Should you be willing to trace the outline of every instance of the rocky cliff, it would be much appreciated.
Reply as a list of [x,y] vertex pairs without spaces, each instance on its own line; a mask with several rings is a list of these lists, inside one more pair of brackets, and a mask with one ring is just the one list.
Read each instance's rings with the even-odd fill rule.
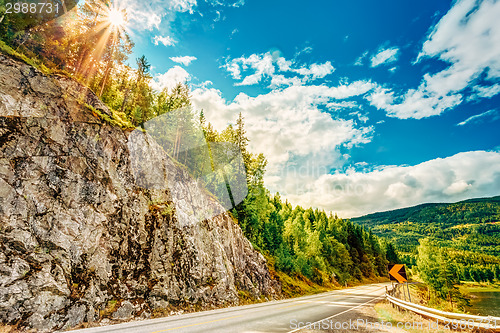
[[[228,213],[179,166],[158,147],[148,146],[150,156],[143,162],[152,164],[164,171],[156,176],[155,182],[175,182],[175,186],[146,189],[136,184],[131,159],[130,145],[136,153],[142,151],[143,140],[130,141],[131,134],[100,119],[111,114],[93,93],[69,78],[58,76],[47,76],[32,67],[0,54],[0,321],[5,324],[17,324],[20,329],[33,328],[42,331],[64,330],[85,323],[94,323],[116,319],[147,318],[166,309],[189,306],[200,308],[237,304],[240,290],[255,297],[274,298],[279,291],[279,285],[271,277],[261,254],[255,251]],[[201,208],[222,213],[204,221],[188,218]]]

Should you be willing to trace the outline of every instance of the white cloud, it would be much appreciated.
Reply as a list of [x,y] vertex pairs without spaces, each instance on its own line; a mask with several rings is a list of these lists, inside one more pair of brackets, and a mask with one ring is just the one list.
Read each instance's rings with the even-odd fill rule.
[[293,64],[293,62],[285,59],[286,58],[280,57],[279,57],[276,62],[278,66],[279,71],[285,72],[290,71]]
[[[340,152],[340,147],[349,147],[370,142],[373,128],[367,126],[359,128],[353,120],[334,119],[320,108],[336,101],[365,94],[375,86],[371,82],[359,81],[336,87],[318,86],[293,86],[254,97],[241,93],[232,101],[226,101],[217,89],[197,89],[192,92],[192,101],[196,109],[203,109],[208,119],[219,129],[224,128],[228,122],[234,122],[239,112],[243,114],[252,151],[264,153],[269,162],[266,175],[266,183],[272,190],[300,189],[299,181],[303,184],[314,181],[317,177],[328,172],[332,166],[340,166],[346,158]],[[307,180],[296,176],[300,171],[306,174]]]
[[391,47],[393,48],[384,49],[380,49],[378,53],[375,55],[371,57],[371,67],[376,67],[384,64],[388,64],[397,61],[399,52],[399,48],[395,47]]
[[217,10],[218,11],[215,11],[216,16],[213,21],[216,22],[220,21],[221,19],[221,12]]
[[302,55],[303,54],[308,54],[312,53],[313,49],[311,46],[306,46],[302,49],[297,51],[294,56],[295,59]]
[[474,100],[480,98],[490,98],[500,93],[500,84],[495,84],[491,86],[475,86],[473,90],[474,90],[474,94],[471,96],[470,100]]
[[331,102],[326,104],[326,108],[330,110],[335,110],[346,109],[357,108],[361,107],[356,102],[352,101],[342,101],[340,102]]
[[335,68],[332,66],[330,61],[325,62],[327,63],[321,64],[313,64],[308,67],[305,66],[295,70],[294,71],[299,74],[305,76],[310,76],[312,80],[314,80],[318,78],[322,78],[334,72]]
[[463,126],[467,124],[474,123],[480,123],[487,117],[491,117],[492,122],[493,121],[500,120],[500,114],[499,110],[495,109],[493,109],[477,115],[472,116],[465,120],[457,124],[457,126]]
[[[147,1],[125,0],[118,1],[120,8],[126,10],[129,22],[129,26],[136,31],[140,31],[147,30],[151,31],[156,29],[162,33],[171,31],[170,25],[176,18],[176,14],[186,12],[193,14],[199,9],[197,0],[153,0]],[[244,0],[239,0],[235,2],[221,1],[206,1],[213,6],[208,8],[204,7],[204,12],[199,12],[199,16],[204,16],[208,10],[212,14],[219,12],[218,16],[220,16],[220,10],[215,10],[214,7],[239,7],[244,5]]]
[[193,8],[197,5],[197,1],[195,0],[171,0],[171,3],[170,8],[176,11],[181,12],[188,12],[193,13]]
[[472,184],[470,184],[463,180],[459,180],[459,181],[453,183],[449,186],[443,191],[444,194],[452,196],[453,195],[461,194],[473,188]]
[[148,30],[159,29],[164,15],[160,15],[157,13],[164,13],[163,9],[162,11],[157,9],[165,7],[165,5],[151,3],[151,6],[140,6],[139,2],[131,0],[127,0],[120,4],[121,8],[125,9],[127,13],[127,17],[130,23],[129,24],[136,30]]
[[356,66],[362,66],[365,58],[367,57],[369,52],[367,51],[366,51],[359,57],[358,57],[354,64]]
[[177,63],[183,64],[185,66],[189,66],[193,60],[194,61],[198,59],[197,58],[193,56],[184,56],[180,57],[170,57],[171,60]]
[[[159,29],[162,21],[162,16],[159,15],[155,13],[150,13],[149,15],[145,15],[143,18],[146,23],[145,26],[147,29],[148,30],[153,30],[153,28]],[[137,15],[139,15],[139,13],[134,14]]]
[[241,80],[243,72],[249,71],[252,73],[245,76],[242,81],[234,84],[238,86],[253,85],[260,83],[264,80],[271,79],[270,88],[276,88],[282,86],[287,86],[307,83],[324,77],[334,72],[335,68],[332,65],[330,61],[320,64],[314,63],[308,66],[304,66],[296,67],[294,61],[288,60],[281,56],[277,50],[273,53],[269,52],[262,54],[253,54],[248,57],[242,57],[231,59],[226,59],[226,63],[222,67],[226,69],[235,80]]
[[302,193],[297,194],[283,193],[293,203],[299,203],[304,206],[312,206],[336,212],[343,217],[359,216],[368,213],[406,207],[426,202],[452,202],[471,198],[497,195],[500,187],[500,152],[475,151],[460,153],[451,157],[434,159],[414,166],[386,166],[370,172],[359,172],[351,170],[344,173],[329,174],[321,176]]
[[154,77],[151,83],[151,87],[156,90],[161,91],[164,89],[171,89],[179,83],[184,83],[190,80],[191,77],[189,73],[180,66],[175,66],[170,69],[165,73],[157,75]]
[[160,43],[164,45],[165,46],[172,46],[176,44],[176,42],[172,37],[168,36],[162,36],[156,35],[158,36],[154,36],[153,41],[154,44],[158,46]]
[[244,79],[242,82],[234,84],[237,86],[255,85],[256,84],[261,80],[262,76],[262,74],[260,73],[255,73],[244,78]]
[[208,89],[208,87],[213,85],[213,82],[209,80],[199,83],[192,83],[190,86],[191,90],[202,88],[203,89]]
[[[400,118],[414,118],[419,119],[437,115],[462,103],[462,91],[478,83],[478,79],[482,74],[485,79],[494,82],[500,78],[500,26],[497,21],[500,16],[500,1],[491,1],[459,0],[432,30],[419,55],[417,61],[427,58],[437,58],[450,64],[448,68],[434,74],[425,74],[418,88],[409,90],[395,98],[394,92],[389,90],[378,90],[369,99],[375,107],[386,110],[389,116]],[[476,89],[477,93],[473,98],[488,98],[500,93],[500,89],[495,84],[490,87],[481,87]]]
[[144,2],[135,0],[121,0],[119,6],[127,10],[127,16],[134,30],[150,30],[163,28],[168,31],[167,24],[175,19],[176,12],[188,12],[193,13],[197,5],[197,0],[153,0]]
[[251,56],[247,58],[241,57],[233,60],[231,64],[241,64],[243,70],[250,68],[254,70],[254,74],[248,76],[244,78],[242,82],[236,84],[239,85],[251,85],[259,83],[264,76],[271,76],[274,74],[275,70],[273,63],[273,58],[270,52],[263,55],[252,54]]
[[385,109],[388,116],[404,119],[412,118],[416,119],[420,119],[440,114],[446,110],[451,108],[461,103],[462,97],[460,94],[441,96],[434,94],[430,94],[420,89],[410,89],[403,95],[395,97],[393,91],[381,87],[377,87],[372,94],[367,97],[371,104],[379,109]]
[[286,77],[283,75],[279,74],[277,75],[273,75],[271,79],[270,88],[273,89],[285,86],[301,85],[302,84],[302,80],[296,77]]
[[224,65],[223,66],[231,75],[233,79],[237,80],[241,79],[241,72],[240,67],[237,63],[233,62],[229,63],[227,63]]

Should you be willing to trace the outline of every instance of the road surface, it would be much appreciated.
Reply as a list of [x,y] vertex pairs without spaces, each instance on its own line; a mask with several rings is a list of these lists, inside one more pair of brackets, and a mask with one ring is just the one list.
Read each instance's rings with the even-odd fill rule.
[[[72,331],[80,333],[96,333],[100,332],[125,333],[161,333],[165,332],[182,333],[206,332],[229,333],[252,333],[297,332],[307,324],[316,322],[327,323],[335,322],[335,317],[349,312],[360,307],[372,305],[382,298],[385,292],[385,287],[388,283],[367,285],[281,301],[276,301],[187,314],[149,320],[131,322],[115,325]],[[358,318],[352,318],[353,322]]]

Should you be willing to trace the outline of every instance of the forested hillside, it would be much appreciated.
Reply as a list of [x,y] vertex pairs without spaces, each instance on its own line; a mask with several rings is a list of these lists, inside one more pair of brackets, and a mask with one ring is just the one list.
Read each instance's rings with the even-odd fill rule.
[[455,203],[428,203],[406,208],[383,212],[374,213],[361,217],[352,219],[352,220],[365,225],[374,226],[383,224],[398,223],[405,221],[412,221],[424,223],[438,223],[446,226],[460,224],[475,224],[489,222],[496,222],[500,221],[500,196],[495,197],[471,199]]
[[498,267],[500,263],[500,196],[495,197],[474,199],[449,204],[445,203],[425,204],[407,208],[372,214],[352,219],[354,223],[371,228],[375,234],[392,242],[396,249],[400,251],[405,262],[410,265],[416,265],[418,257],[417,249],[422,240],[426,238],[436,247],[446,250],[450,260],[456,265],[462,280],[486,281],[500,278]]
[[[391,246],[381,241],[370,231],[349,221],[316,209],[293,206],[278,194],[272,195],[265,187],[263,179],[267,162],[264,154],[252,154],[247,148],[249,140],[246,136],[244,117],[239,114],[235,124],[230,124],[220,133],[207,121],[201,111],[198,118],[192,118],[191,126],[201,128],[208,143],[231,142],[241,150],[247,175],[248,195],[242,203],[236,206],[232,213],[245,235],[259,251],[268,257],[278,271],[300,279],[307,278],[320,285],[343,284],[349,281],[359,281],[363,279],[386,275],[386,265],[388,261],[395,261],[396,255]],[[185,94],[185,99],[189,105],[189,97]]]

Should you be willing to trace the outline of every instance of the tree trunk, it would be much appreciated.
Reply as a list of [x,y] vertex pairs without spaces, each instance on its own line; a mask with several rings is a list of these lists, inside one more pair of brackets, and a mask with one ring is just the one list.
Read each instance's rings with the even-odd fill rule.
[[100,91],[98,96],[101,98],[104,91],[105,85],[107,81],[107,79],[111,70],[111,58],[108,62],[103,79]]

